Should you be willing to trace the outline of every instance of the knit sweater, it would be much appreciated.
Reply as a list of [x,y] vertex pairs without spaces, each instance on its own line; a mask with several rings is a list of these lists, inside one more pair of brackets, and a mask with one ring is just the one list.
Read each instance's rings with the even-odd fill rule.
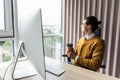
[[105,47],[104,40],[103,40],[99,37],[95,37],[91,39],[87,40],[86,41],[84,37],[83,37],[81,38],[80,38],[75,49],[75,52],[78,57],[77,61],[76,62],[73,58],[72,60],[72,64],[75,65],[87,68],[92,70],[96,70],[95,71],[99,69],[101,65],[103,59]]

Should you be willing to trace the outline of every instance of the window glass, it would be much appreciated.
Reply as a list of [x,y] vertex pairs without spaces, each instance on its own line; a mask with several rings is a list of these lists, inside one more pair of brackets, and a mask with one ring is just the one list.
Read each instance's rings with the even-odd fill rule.
[[5,29],[4,22],[4,6],[3,8],[4,4],[3,6],[3,0],[0,0],[0,30],[4,30]]
[[12,0],[0,0],[0,63],[4,62],[9,61],[12,59],[13,55],[13,43],[14,39],[13,34],[13,24],[12,21],[13,23],[12,9],[13,11],[12,7],[13,3],[12,5]]
[[0,63],[4,62],[9,61],[12,59],[13,51],[13,43],[10,39],[9,41],[0,41]]
[[14,22],[13,18],[13,14],[12,16],[13,11],[12,6],[12,0],[0,0],[0,37],[13,37],[13,20]]
[[[30,13],[31,10],[35,10],[33,9],[38,7],[41,8],[42,12],[42,21],[43,27],[44,39],[45,55],[52,58],[58,59],[60,60],[61,58],[62,50],[61,46],[62,42],[62,38],[60,34],[61,34],[61,0],[18,0],[18,18],[19,20],[27,14]],[[26,5],[27,3],[27,7]]]

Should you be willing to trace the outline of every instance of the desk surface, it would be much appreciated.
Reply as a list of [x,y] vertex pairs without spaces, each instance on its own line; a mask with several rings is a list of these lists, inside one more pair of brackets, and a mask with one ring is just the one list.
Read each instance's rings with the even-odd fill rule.
[[[51,65],[56,66],[54,67],[59,67],[65,70],[65,73],[64,73],[60,76],[59,77],[52,74],[46,72],[46,76],[47,80],[120,80],[120,79],[105,75],[106,74],[103,74],[89,70],[79,67],[64,63],[62,63],[59,61],[53,59],[47,58],[46,57],[46,62],[50,64]],[[39,80],[40,79],[40,75],[36,75],[38,76],[28,77],[30,78],[20,79],[23,80]],[[0,71],[2,69],[3,71],[3,67],[0,66]],[[1,76],[2,71],[0,74]]]

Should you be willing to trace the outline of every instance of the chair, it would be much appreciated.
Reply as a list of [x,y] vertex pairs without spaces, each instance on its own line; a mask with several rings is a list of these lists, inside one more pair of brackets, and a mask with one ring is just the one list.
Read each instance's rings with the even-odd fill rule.
[[103,64],[99,67],[105,69],[106,69],[106,65],[104,64]]

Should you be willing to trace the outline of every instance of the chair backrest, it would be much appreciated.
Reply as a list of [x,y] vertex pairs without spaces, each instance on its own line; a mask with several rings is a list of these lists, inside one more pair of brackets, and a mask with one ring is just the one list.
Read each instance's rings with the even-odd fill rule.
[[106,69],[106,65],[104,64],[99,67],[105,69]]
[[95,31],[95,35],[99,37],[101,37],[101,27],[98,27]]

